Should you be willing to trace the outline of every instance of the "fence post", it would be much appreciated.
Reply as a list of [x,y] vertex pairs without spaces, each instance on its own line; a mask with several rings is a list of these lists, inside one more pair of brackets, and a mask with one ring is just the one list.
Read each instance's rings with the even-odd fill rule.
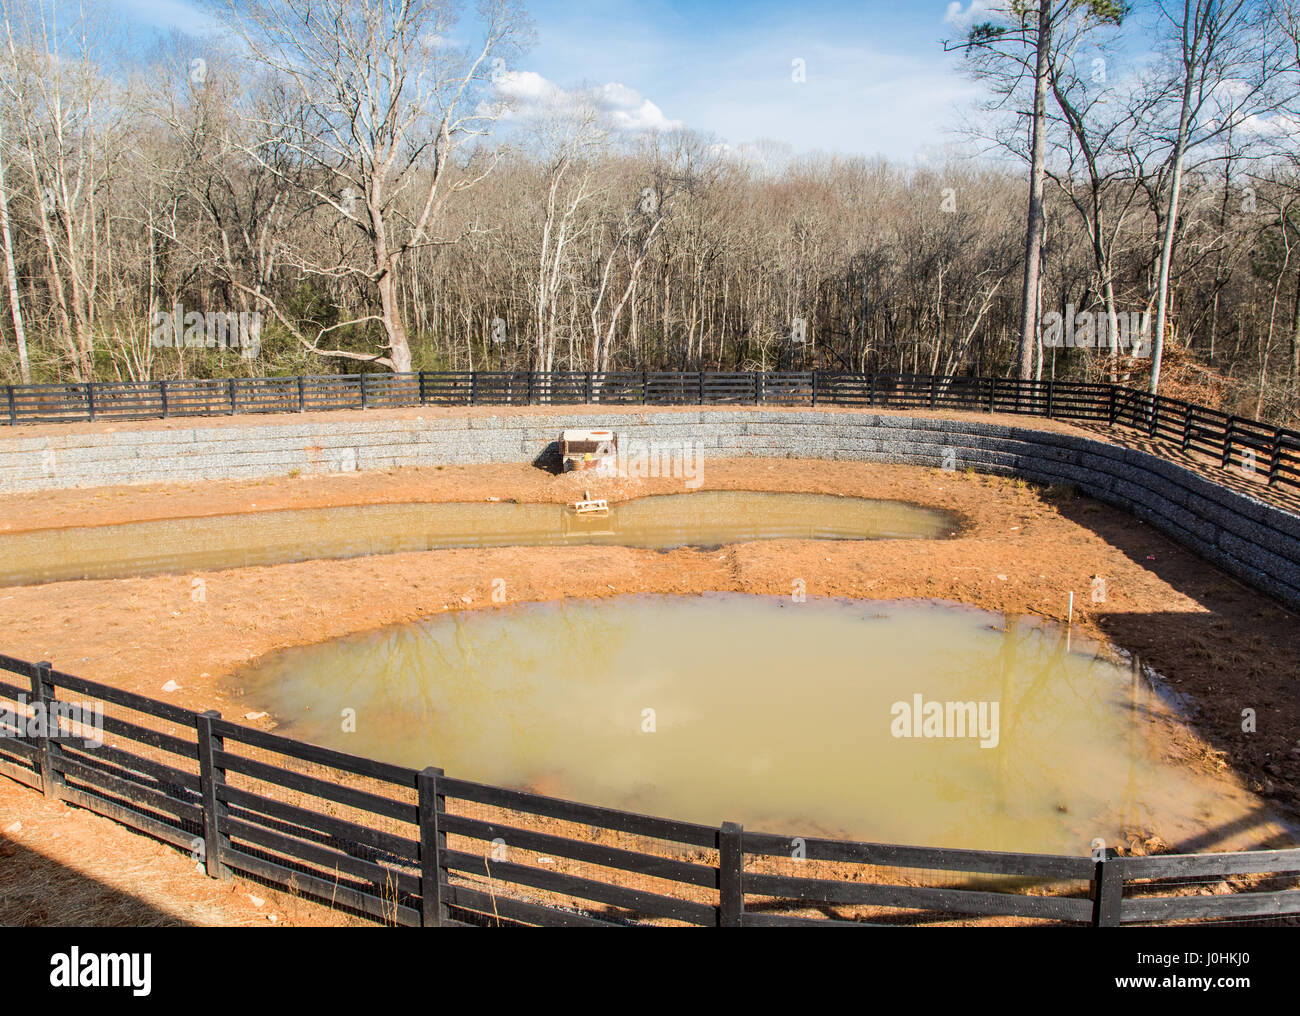
[[359,375],[361,402],[361,407],[364,412],[368,407],[367,375],[363,373]]
[[1159,415],[1159,395],[1151,395],[1151,412],[1149,426],[1149,436],[1153,437],[1157,435]]
[[1054,406],[1055,380],[1049,378],[1047,396],[1047,418],[1051,420],[1054,416]]
[[642,401],[643,406],[648,403],[648,370],[643,370]]
[[1092,886],[1092,898],[1093,906],[1092,927],[1118,927],[1121,922],[1121,910],[1124,884],[1122,862],[1113,848],[1106,848],[1104,858],[1096,861]]
[[1189,450],[1192,430],[1193,418],[1193,407],[1190,402],[1185,407],[1183,424],[1182,449],[1185,453]]
[[16,424],[15,385],[7,385],[7,395],[9,422],[12,425]]
[[1283,435],[1281,429],[1275,429],[1271,451],[1271,457],[1268,482],[1269,487],[1274,486],[1280,477],[1281,473],[1283,446]]
[[420,405],[423,406],[427,404],[426,385],[426,372],[420,371],[417,375],[417,379]]
[[869,407],[874,408],[876,404],[876,376],[874,373],[869,376]]
[[763,404],[763,398],[764,376],[763,372],[756,371],[754,374],[754,397],[756,406]]
[[527,405],[533,405],[535,385],[535,372],[530,370],[527,375]]
[[89,421],[93,422],[95,418],[94,387],[94,382],[87,382],[86,388],[87,410]]
[[1108,426],[1115,426],[1117,413],[1117,386],[1112,384],[1110,388],[1109,401]]
[[446,848],[446,833],[440,829],[439,816],[445,809],[445,800],[439,791],[439,783],[443,776],[443,769],[428,767],[417,775],[418,811],[420,834],[421,893],[422,899],[421,924],[425,927],[441,926],[447,916],[447,905],[444,899],[444,885],[441,858]]
[[1223,448],[1221,466],[1225,469],[1229,468],[1231,464],[1233,438],[1235,427],[1235,417],[1230,416],[1225,424]]
[[818,395],[817,378],[817,372],[814,370],[811,375],[811,404],[812,408],[816,408]]
[[215,764],[215,754],[224,750],[224,738],[213,732],[213,720],[221,719],[221,713],[208,710],[196,717],[197,742],[204,831],[204,857],[206,874],[212,878],[229,879],[232,875],[221,859],[229,840],[221,832],[222,820],[227,806],[219,800],[217,788],[225,783],[225,770]]
[[743,879],[743,827],[739,824],[725,821],[721,827],[719,841],[719,898],[718,927],[739,927],[743,924],[744,902]]
[[167,387],[167,380],[160,380],[159,385],[159,389],[162,414],[162,418],[167,419],[169,416],[169,407]]
[[471,371],[470,400],[470,406],[477,406],[477,372]]
[[37,663],[31,674],[32,704],[41,721],[38,727],[37,742],[43,794],[55,799],[61,798],[60,788],[66,782],[63,774],[55,769],[53,755],[58,750],[57,743],[51,743],[51,730],[57,730],[57,718],[53,710],[54,689],[50,679],[51,663],[47,661]]
[[589,371],[585,373],[585,404],[591,404],[593,400],[593,372]]
[[932,411],[936,408],[937,392],[937,386],[938,380],[936,375],[932,375],[930,383],[930,392],[929,407]]
[[230,405],[231,416],[237,414],[236,388],[235,380],[233,377],[228,380],[228,390]]
[[699,401],[700,406],[706,405],[706,396],[705,373],[702,368],[697,373],[697,382]]

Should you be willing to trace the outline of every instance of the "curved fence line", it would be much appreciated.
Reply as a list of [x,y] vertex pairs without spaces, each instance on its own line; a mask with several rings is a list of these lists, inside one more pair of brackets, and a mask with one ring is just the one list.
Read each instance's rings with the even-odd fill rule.
[[931,848],[758,833],[729,822],[712,826],[642,815],[451,778],[434,768],[417,770],[361,758],[225,721],[216,712],[195,712],[1,655],[0,674],[25,679],[23,685],[0,680],[0,774],[189,851],[211,877],[228,879],[233,871],[393,925],[510,924],[554,926],[621,926],[649,923],[719,926],[832,924],[1035,923],[1094,926],[1292,920],[1300,915],[1300,850],[1118,857],[1114,849],[1078,856]]
[[637,406],[735,405],[939,409],[1005,413],[1120,425],[1217,458],[1225,469],[1236,461],[1267,476],[1268,484],[1300,487],[1300,433],[1179,400],[1109,384],[927,375],[869,375],[815,372],[640,372],[448,372],[7,386],[0,397],[0,425],[134,420],[444,406]]

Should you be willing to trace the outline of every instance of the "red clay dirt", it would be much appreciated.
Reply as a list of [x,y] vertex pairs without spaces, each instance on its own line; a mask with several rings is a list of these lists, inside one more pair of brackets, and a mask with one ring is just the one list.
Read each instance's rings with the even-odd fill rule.
[[[194,709],[215,708],[235,720],[261,710],[230,678],[240,667],[271,652],[457,610],[490,607],[494,579],[504,579],[511,603],[649,593],[741,592],[789,596],[794,579],[804,579],[809,597],[955,600],[991,610],[1065,620],[1069,593],[1075,592],[1075,628],[1138,654],[1194,705],[1193,729],[1170,723],[1165,749],[1170,759],[1249,787],[1277,814],[1300,818],[1300,700],[1292,687],[1300,668],[1300,630],[1295,616],[1127,515],[1067,489],[1038,488],[1020,481],[922,468],[819,461],[739,459],[707,462],[703,488],[795,491],[896,499],[955,511],[963,521],[959,538],[942,541],[832,542],[782,541],[742,544],[714,551],[678,550],[665,553],[616,547],[524,548],[440,551],[248,568],[204,574],[206,602],[191,600],[192,575],[63,583],[0,590],[0,651]],[[523,464],[425,469],[246,482],[115,488],[0,497],[0,529],[99,524],[167,517],[359,504],[473,500],[572,501],[585,490],[612,499],[681,491],[681,480],[612,480],[572,474],[561,478]],[[67,809],[0,779],[0,827],[19,819],[27,829],[46,830],[41,808]],[[255,916],[219,909],[220,895],[193,904],[222,923]],[[29,911],[0,902],[0,921],[24,920]],[[1095,577],[1105,578],[1106,602],[1093,604],[1088,594]],[[1241,732],[1243,708],[1258,715],[1258,733]],[[1272,823],[1245,845],[1274,846]],[[52,855],[51,842],[43,831],[32,837],[39,852]],[[121,835],[152,852],[152,843],[122,830]],[[104,822],[74,810],[79,822]],[[95,851],[93,835],[77,850]]]

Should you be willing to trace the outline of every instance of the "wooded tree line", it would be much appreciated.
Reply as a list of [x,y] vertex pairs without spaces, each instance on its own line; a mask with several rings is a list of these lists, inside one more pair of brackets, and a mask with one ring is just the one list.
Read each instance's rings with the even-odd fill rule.
[[[0,0],[0,241],[4,245],[0,378],[4,383],[435,369],[806,369],[962,373],[1153,381],[1153,362],[1107,343],[1122,315],[1148,316],[1161,391],[1294,425],[1300,417],[1300,175],[1294,129],[1300,109],[1300,1],[1170,0],[1130,6],[1092,0],[1017,0],[952,43],[987,90],[989,107],[969,120],[967,154],[902,165],[877,159],[794,155],[772,143],[734,149],[687,130],[631,132],[610,121],[596,92],[574,91],[522,108],[507,101],[530,25],[514,0],[493,0],[472,21],[474,45],[448,41],[466,34],[455,5],[438,0],[253,0],[223,9],[227,30],[218,40],[173,35],[145,48],[124,40],[104,12],[51,0]],[[264,321],[257,350],[156,343],[156,321],[179,310],[182,315],[259,313]],[[1051,312],[1102,322],[1100,346],[1062,349],[1042,340]]]

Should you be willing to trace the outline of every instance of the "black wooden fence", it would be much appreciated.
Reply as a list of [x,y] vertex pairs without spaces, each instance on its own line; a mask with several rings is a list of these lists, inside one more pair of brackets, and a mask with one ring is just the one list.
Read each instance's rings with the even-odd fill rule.
[[[234,873],[393,925],[508,924],[555,926],[668,925],[755,926],[817,924],[1041,923],[1090,926],[1266,920],[1293,923],[1300,914],[1300,850],[1103,858],[924,848],[754,833],[732,823],[711,826],[651,817],[451,778],[434,768],[417,771],[314,746],[54,671],[51,666],[0,656],[0,673],[26,680],[0,683],[0,774],[189,851],[213,878]],[[75,725],[81,707],[103,713],[99,737]],[[60,717],[41,729],[26,718],[38,714]]]
[[868,375],[816,372],[683,373],[679,372],[484,372],[480,371],[273,378],[26,385],[0,389],[0,424],[72,422],[444,406],[600,405],[605,406],[739,405],[852,407],[976,411],[1029,415],[1123,426],[1217,458],[1225,468],[1237,462],[1274,484],[1300,486],[1300,433],[1188,403],[1111,384],[921,375]]

